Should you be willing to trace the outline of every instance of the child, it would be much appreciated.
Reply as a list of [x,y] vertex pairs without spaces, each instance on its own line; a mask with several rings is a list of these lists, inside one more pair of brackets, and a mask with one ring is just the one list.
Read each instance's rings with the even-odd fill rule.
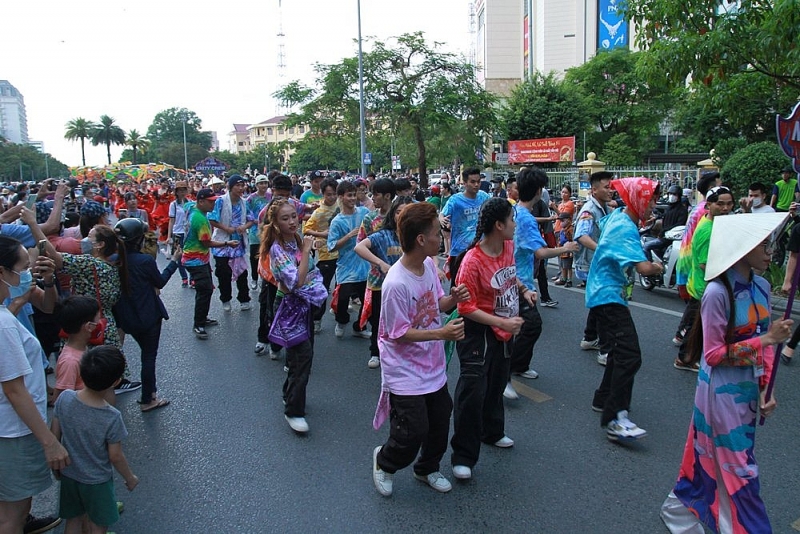
[[80,375],[80,359],[88,347],[88,343],[93,331],[101,317],[99,307],[95,299],[83,296],[70,296],[62,302],[56,312],[56,320],[61,327],[69,336],[57,360],[56,369],[56,384],[47,403],[52,407],[61,393],[66,390],[72,390],[76,391],[85,388]]
[[454,433],[451,440],[453,473],[457,479],[471,479],[473,466],[477,463],[482,441],[503,448],[513,447],[514,441],[505,434],[503,394],[510,373],[509,342],[519,332],[525,320],[519,316],[519,297],[523,298],[533,307],[535,300],[534,293],[522,284],[516,274],[513,240],[516,226],[513,207],[506,199],[495,196],[484,203],[478,216],[475,240],[459,257],[455,268],[457,285],[465,284],[470,296],[469,300],[458,304],[458,312],[464,319],[464,339],[456,345],[460,366],[460,373],[455,392]]
[[373,450],[373,481],[378,492],[387,497],[393,493],[393,473],[413,463],[421,449],[421,453],[414,466],[414,477],[440,492],[449,492],[452,488],[450,482],[439,472],[439,464],[446,451],[452,400],[448,392],[443,340],[457,341],[464,337],[463,319],[456,319],[443,326],[439,310],[448,310],[461,301],[469,299],[469,293],[464,285],[452,288],[449,297],[445,295],[438,277],[436,263],[431,259],[438,254],[440,241],[436,207],[429,203],[416,203],[406,207],[398,220],[398,234],[404,255],[389,269],[382,286],[383,309],[380,315],[379,341],[382,358],[382,392],[373,424],[377,430],[389,415],[391,423],[390,436],[386,443]]
[[[573,257],[571,252],[564,252],[559,257],[559,263],[561,271],[561,276],[559,280],[555,282],[555,285],[562,285],[565,287],[572,287],[572,265]],[[559,246],[563,246],[567,243],[573,241],[573,235],[572,216],[567,212],[561,212],[558,217],[561,224],[558,238]]]
[[[300,222],[297,211],[285,198],[274,199],[268,206],[267,223],[262,233],[263,249],[269,251],[270,270],[278,286],[275,303],[275,312],[269,341],[281,342],[286,348],[287,375],[283,387],[283,394],[285,419],[291,428],[298,433],[305,433],[310,430],[305,418],[306,390],[313,359],[313,344],[312,307],[321,305],[327,299],[327,292],[322,283],[322,277],[311,256],[314,240],[312,236],[300,237],[298,233]],[[277,331],[292,335],[278,340]],[[280,307],[285,300],[286,306]]]
[[[338,297],[335,303],[335,315],[336,321],[335,334],[338,339],[343,337],[346,325],[350,322],[348,307],[351,297],[364,300],[369,264],[364,260],[355,254],[354,249],[359,231],[364,218],[370,211],[364,207],[356,207],[356,187],[352,182],[342,181],[337,187],[337,194],[341,209],[340,213],[334,217],[330,225],[327,243],[329,252],[338,251],[339,255],[336,270]],[[353,324],[353,336],[367,339],[371,338],[371,333],[360,328],[357,319]],[[358,312],[357,317],[362,315],[363,302]]]
[[90,532],[103,533],[120,518],[115,495],[112,466],[124,479],[127,490],[132,491],[140,480],[133,474],[122,451],[121,441],[127,436],[127,431],[119,411],[106,402],[105,397],[121,381],[125,366],[125,359],[121,351],[114,346],[104,345],[89,349],[80,360],[80,374],[86,388],[76,391],[64,391],[56,402],[51,427],[53,434],[58,438],[69,453],[72,463],[59,471],[61,481],[59,515],[67,520],[65,530],[68,534],[81,532],[83,523],[87,522]]
[[382,229],[361,240],[355,247],[355,252],[362,258],[370,262],[371,266],[367,281],[367,290],[364,313],[360,325],[363,329],[368,315],[372,330],[370,348],[371,355],[368,364],[368,368],[377,368],[380,364],[378,342],[378,327],[381,305],[381,286],[386,274],[391,266],[400,258],[402,252],[396,231],[397,227],[397,220],[405,206],[414,202],[410,196],[398,197],[393,201],[383,222]]

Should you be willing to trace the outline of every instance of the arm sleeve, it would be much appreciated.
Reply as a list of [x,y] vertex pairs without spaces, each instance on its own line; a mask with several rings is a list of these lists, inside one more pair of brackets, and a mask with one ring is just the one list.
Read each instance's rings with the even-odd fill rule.
[[340,217],[336,216],[331,222],[329,229],[329,233],[327,241],[327,247],[330,251],[334,249],[338,240],[344,235]]
[[294,260],[279,243],[275,242],[270,249],[270,266],[273,274],[276,280],[286,286],[289,291],[293,290],[297,284],[298,270]]
[[725,339],[729,313],[729,307],[728,296],[723,286],[717,282],[708,285],[702,299],[701,310],[701,316],[703,327],[703,348],[707,363],[711,366],[751,366],[763,363],[764,349],[761,343],[760,337],[755,337],[728,345]]
[[463,316],[478,310],[477,296],[480,291],[480,286],[477,274],[476,264],[473,260],[474,255],[468,251],[463,260],[458,272],[456,279],[456,285],[464,284],[467,288],[470,294],[470,301],[458,302],[457,307],[459,314]]
[[120,442],[129,436],[121,415],[118,411],[115,418],[110,422],[106,436],[106,442],[109,444],[115,444]]
[[217,198],[214,208],[207,216],[208,220],[212,221],[219,222],[223,203],[223,198]]
[[19,333],[14,327],[4,327],[0,329],[0,346],[3,347],[3,355],[0,359],[0,382],[6,382],[25,375],[31,374],[33,371],[29,364],[25,354]]
[[404,284],[384,285],[381,292],[382,296],[381,314],[387,337],[394,340],[401,338],[412,327],[412,311],[409,305],[409,299]]

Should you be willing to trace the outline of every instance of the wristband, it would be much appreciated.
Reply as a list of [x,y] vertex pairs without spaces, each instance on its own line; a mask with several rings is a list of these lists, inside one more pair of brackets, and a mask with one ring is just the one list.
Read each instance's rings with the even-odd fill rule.
[[45,288],[51,288],[55,286],[55,278],[52,278],[54,279],[50,282],[49,283],[42,281],[42,287]]

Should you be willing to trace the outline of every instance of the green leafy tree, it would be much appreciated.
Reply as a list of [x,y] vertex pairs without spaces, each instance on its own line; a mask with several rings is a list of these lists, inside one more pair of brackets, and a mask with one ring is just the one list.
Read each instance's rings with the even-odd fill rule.
[[81,145],[82,165],[86,166],[85,153],[85,140],[90,138],[92,131],[96,128],[96,124],[84,118],[79,117],[69,121],[66,125],[65,139],[72,141],[79,140]]
[[620,134],[625,134],[638,162],[655,146],[660,124],[663,120],[671,104],[671,92],[662,86],[654,86],[647,82],[636,68],[642,53],[632,52],[625,48],[599,53],[583,65],[569,69],[565,77],[565,84],[575,89],[583,98],[585,109],[593,127],[589,134],[589,146],[599,153],[605,153],[603,147],[607,141]]
[[642,154],[636,147],[636,143],[628,133],[618,133],[611,136],[605,144],[599,158],[610,166],[635,166],[640,164]]
[[173,143],[184,143],[184,121],[185,123],[186,143],[200,146],[207,151],[211,148],[211,133],[201,131],[202,122],[196,113],[185,108],[174,107],[157,113],[148,129],[146,136],[151,142],[154,149],[158,152],[167,145]]
[[[179,168],[184,168],[184,145],[182,141],[180,142],[170,142],[162,145],[158,152],[159,161],[172,165]],[[208,150],[203,146],[191,143],[186,143],[186,159],[190,168],[197,162],[207,157],[209,154]]]
[[561,81],[552,73],[545,75],[537,72],[532,78],[518,85],[505,102],[500,112],[501,127],[508,140],[537,139],[541,138],[571,136],[580,134],[590,126],[586,110],[585,102],[581,95]]
[[790,160],[785,156],[777,143],[765,141],[760,143],[751,144],[736,152],[726,161],[721,170],[722,181],[732,186],[736,195],[743,195],[747,194],[748,185],[754,182],[760,182],[768,185],[776,182],[780,177],[780,170],[788,164]]
[[102,115],[99,123],[94,126],[90,133],[91,142],[93,146],[98,146],[102,144],[106,145],[107,151],[108,164],[111,164],[111,158],[110,149],[111,145],[125,145],[126,135],[122,128],[115,124],[115,119],[107,115]]
[[[397,139],[412,139],[414,146],[413,159],[418,167],[423,184],[427,181],[428,151],[436,132],[445,129],[458,130],[462,142],[474,150],[482,146],[486,133],[495,131],[497,122],[494,108],[495,98],[477,83],[473,67],[461,58],[438,51],[439,43],[427,44],[420,31],[395,38],[390,44],[374,40],[371,50],[363,53],[364,97],[368,133],[386,129]],[[357,140],[359,128],[358,60],[354,56],[332,65],[317,65],[317,89],[307,88],[294,81],[274,96],[288,105],[302,105],[302,110],[290,118],[290,124],[309,124],[315,134],[347,136]],[[358,167],[360,158],[356,157],[346,168]],[[447,141],[450,146],[454,144],[452,138]],[[389,154],[381,154],[388,161]]]
[[48,154],[43,154],[34,147],[29,145],[17,144],[5,142],[0,137],[0,181],[40,181],[48,177],[69,177],[69,171],[66,165]]
[[150,141],[139,133],[136,129],[131,129],[128,133],[125,143],[128,146],[132,148],[132,163],[137,164],[137,154],[139,150],[146,151],[150,145]]

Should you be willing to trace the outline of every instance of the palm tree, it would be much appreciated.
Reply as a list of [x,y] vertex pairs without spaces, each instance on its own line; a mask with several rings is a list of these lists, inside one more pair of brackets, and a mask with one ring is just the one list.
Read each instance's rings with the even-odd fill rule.
[[133,149],[133,164],[137,164],[136,158],[138,149],[144,152],[150,147],[150,141],[139,133],[136,129],[129,130],[125,144]]
[[108,164],[111,164],[110,145],[124,145],[126,140],[124,130],[115,124],[115,120],[111,117],[107,115],[102,115],[99,124],[95,125],[90,134],[91,141],[93,146],[97,146],[101,144],[105,144],[107,148],[107,152]]
[[66,125],[65,138],[72,141],[79,139],[81,144],[82,160],[83,167],[86,165],[84,144],[86,139],[91,137],[91,132],[97,125],[86,119],[80,117],[70,120]]

